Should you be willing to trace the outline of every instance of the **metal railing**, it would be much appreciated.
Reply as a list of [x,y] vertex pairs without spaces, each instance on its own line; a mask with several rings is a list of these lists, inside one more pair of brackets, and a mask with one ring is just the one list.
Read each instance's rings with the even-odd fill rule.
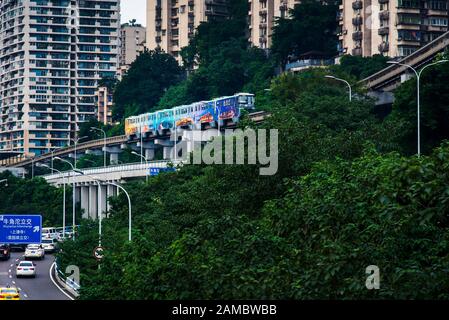
[[[159,161],[149,161],[147,165],[147,163],[138,163],[126,164],[114,165],[106,167],[102,167],[81,169],[80,170],[84,172],[86,176],[89,175],[107,174],[110,173],[137,171],[146,171],[152,168],[167,168],[169,164],[177,165],[182,162],[179,160],[161,160]],[[81,176],[81,174],[70,171],[66,171],[61,174],[50,174],[42,176],[47,180],[60,179],[75,176]]]
[[79,292],[80,288],[82,287],[73,280],[65,275],[59,268],[57,263],[55,263],[55,267],[56,275],[62,282],[64,282],[67,287],[71,289],[77,294],[79,294]]

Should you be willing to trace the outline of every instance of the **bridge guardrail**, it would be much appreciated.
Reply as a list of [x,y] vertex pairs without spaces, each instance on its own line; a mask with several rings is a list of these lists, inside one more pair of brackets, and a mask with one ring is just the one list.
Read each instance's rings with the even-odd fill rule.
[[65,287],[72,295],[76,297],[79,296],[79,291],[81,288],[81,286],[73,280],[68,277],[60,270],[58,265],[55,260],[55,274],[59,283]]
[[[153,161],[146,163],[140,163],[125,164],[103,167],[92,168],[80,169],[87,175],[95,175],[108,173],[123,172],[136,171],[149,170],[150,167],[155,168],[166,168],[170,162],[176,165],[181,163],[180,159],[176,161],[172,160],[161,160],[159,161]],[[57,173],[58,174],[50,174],[42,176],[47,180],[59,179],[63,177],[65,178],[74,176],[73,171],[66,171],[61,174]],[[76,174],[77,177],[81,174]]]
[[[437,53],[446,48],[449,44],[449,32],[446,32],[436,39],[420,48],[416,51],[398,61],[398,62],[408,64],[417,65],[421,65],[426,62],[430,59]],[[393,81],[392,79],[396,78],[406,70],[408,69],[403,66],[393,64],[373,74],[366,78],[359,81],[360,84],[365,85],[368,89],[380,87],[384,82],[389,82]]]

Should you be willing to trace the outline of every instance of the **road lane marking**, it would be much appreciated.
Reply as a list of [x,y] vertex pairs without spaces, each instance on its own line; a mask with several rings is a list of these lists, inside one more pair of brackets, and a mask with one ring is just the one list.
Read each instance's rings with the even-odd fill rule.
[[50,268],[49,272],[50,278],[54,285],[65,295],[71,300],[76,300],[73,298],[62,289],[57,284],[53,277],[52,269],[55,267],[56,263],[57,262],[53,262],[53,263]]
[[11,282],[15,285],[17,283],[14,281]]

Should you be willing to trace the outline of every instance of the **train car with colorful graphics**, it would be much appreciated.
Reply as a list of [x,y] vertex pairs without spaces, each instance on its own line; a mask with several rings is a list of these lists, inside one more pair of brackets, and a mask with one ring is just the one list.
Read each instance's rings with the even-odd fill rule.
[[254,95],[247,93],[240,93],[233,96],[222,97],[209,101],[203,101],[175,107],[170,109],[166,109],[127,118],[125,121],[125,133],[129,140],[140,138],[141,135],[146,136],[162,136],[170,133],[177,128],[185,129],[198,130],[209,128],[223,127],[229,122],[237,123],[241,116],[241,110],[244,109],[250,111],[254,109]]

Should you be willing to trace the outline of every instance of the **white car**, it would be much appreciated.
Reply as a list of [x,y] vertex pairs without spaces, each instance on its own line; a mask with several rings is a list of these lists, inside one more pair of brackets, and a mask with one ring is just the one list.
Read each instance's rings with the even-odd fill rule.
[[58,237],[58,233],[56,228],[50,227],[48,228],[42,228],[42,239],[57,239]]
[[35,278],[36,276],[36,266],[33,262],[27,261],[21,261],[17,266],[16,270],[16,274],[17,278],[22,277],[31,277]]
[[27,247],[24,255],[25,259],[41,259],[41,260],[45,258],[45,251],[42,245],[36,244],[31,244],[27,246]]
[[54,253],[58,248],[57,242],[59,242],[55,239],[48,239],[44,238],[41,240],[41,244],[46,254],[47,252],[51,253]]

